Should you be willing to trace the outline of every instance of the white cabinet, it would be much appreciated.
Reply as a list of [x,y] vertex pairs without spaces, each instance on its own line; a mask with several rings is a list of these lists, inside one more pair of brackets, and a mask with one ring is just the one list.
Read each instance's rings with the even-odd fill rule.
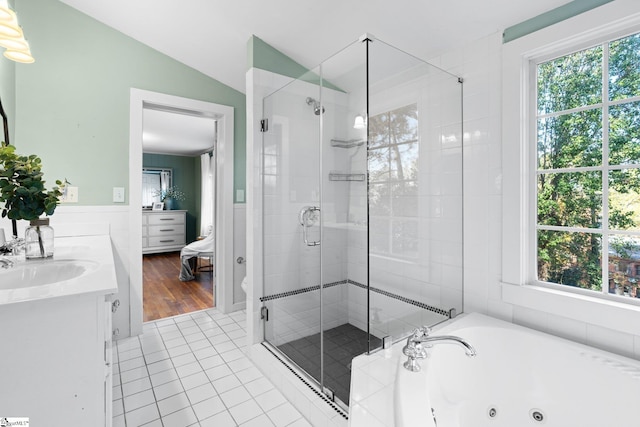
[[111,426],[110,394],[112,389],[111,366],[107,366],[111,356],[111,331],[106,320],[111,315],[111,311],[105,312],[111,304],[105,304],[105,296],[83,295],[57,298],[41,301],[4,305],[0,311],[0,341],[3,347],[0,370],[1,385],[0,390],[0,408],[3,416],[28,417],[31,425],[37,426],[62,427]]
[[168,210],[166,211],[144,211],[142,217],[142,250],[143,254],[176,251],[182,250],[186,243],[186,210]]
[[[28,418],[31,426],[64,427],[112,427],[112,363],[111,296],[118,290],[109,236],[85,236],[78,238],[56,239],[56,253],[50,263],[63,263],[70,259],[81,259],[91,270],[74,279],[24,288],[24,283],[13,282],[16,288],[8,289],[1,274],[10,274],[11,270],[0,272],[0,281],[4,285],[0,291],[0,395],[0,417]],[[32,261],[16,260],[15,270],[23,264]]]

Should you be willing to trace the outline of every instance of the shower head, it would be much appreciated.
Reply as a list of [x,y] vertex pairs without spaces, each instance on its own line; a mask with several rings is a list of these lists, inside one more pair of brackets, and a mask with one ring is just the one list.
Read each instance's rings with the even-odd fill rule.
[[307,97],[306,100],[307,105],[312,105],[314,109],[314,114],[316,115],[320,115],[320,114],[325,112],[325,108],[320,106],[319,102],[314,99],[310,97]]

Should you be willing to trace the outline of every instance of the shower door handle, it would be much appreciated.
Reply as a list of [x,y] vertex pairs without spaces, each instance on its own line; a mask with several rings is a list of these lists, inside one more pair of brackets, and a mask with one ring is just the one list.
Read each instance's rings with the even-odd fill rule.
[[299,221],[303,229],[303,237],[304,243],[308,246],[315,246],[320,245],[320,241],[309,241],[307,233],[307,229],[315,224],[318,219],[320,208],[315,206],[305,206],[300,210],[299,217]]

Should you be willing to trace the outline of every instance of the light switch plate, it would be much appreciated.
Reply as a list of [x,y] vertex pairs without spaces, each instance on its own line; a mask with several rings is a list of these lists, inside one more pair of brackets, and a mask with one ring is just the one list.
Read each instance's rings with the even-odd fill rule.
[[72,186],[66,186],[65,191],[60,199],[61,204],[62,203],[77,203],[78,201],[78,187]]
[[113,190],[113,202],[116,203],[124,203],[125,201],[125,188],[123,187],[114,187]]

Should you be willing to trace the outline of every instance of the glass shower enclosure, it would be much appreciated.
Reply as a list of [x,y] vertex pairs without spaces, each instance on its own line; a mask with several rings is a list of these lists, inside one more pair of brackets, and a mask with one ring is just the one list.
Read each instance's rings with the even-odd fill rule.
[[263,188],[263,321],[265,341],[305,374],[331,399],[346,407],[349,402],[351,359],[406,337],[415,327],[436,325],[462,311],[463,256],[462,237],[462,88],[461,79],[370,36],[364,36],[318,66],[263,99],[264,125],[261,176]]

